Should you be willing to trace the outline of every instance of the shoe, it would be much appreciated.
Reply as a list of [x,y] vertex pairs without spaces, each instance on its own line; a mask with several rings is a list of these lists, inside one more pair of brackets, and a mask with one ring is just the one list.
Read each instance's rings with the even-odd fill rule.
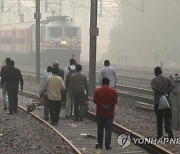
[[74,121],[79,121],[79,119],[78,118],[74,118]]
[[52,122],[51,125],[56,125],[56,123]]
[[157,136],[156,139],[160,140],[158,139],[162,138],[162,136]]
[[174,138],[173,133],[172,131],[168,133],[168,137],[169,139]]
[[3,109],[3,110],[7,110],[7,105],[5,105]]
[[13,115],[14,114],[10,112],[6,113],[9,115]]
[[102,145],[101,147],[98,143],[96,143],[95,148],[98,149],[102,149]]
[[106,147],[106,150],[111,150],[113,148],[111,147]]
[[72,118],[72,116],[65,115],[65,118],[68,119]]
[[81,121],[85,120],[83,118],[83,117],[80,116],[79,119]]

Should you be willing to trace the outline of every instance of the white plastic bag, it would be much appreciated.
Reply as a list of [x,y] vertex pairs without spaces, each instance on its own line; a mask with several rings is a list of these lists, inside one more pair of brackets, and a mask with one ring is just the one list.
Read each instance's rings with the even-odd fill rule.
[[160,98],[158,109],[165,109],[170,108],[169,102],[168,101],[165,95],[161,95],[163,96]]

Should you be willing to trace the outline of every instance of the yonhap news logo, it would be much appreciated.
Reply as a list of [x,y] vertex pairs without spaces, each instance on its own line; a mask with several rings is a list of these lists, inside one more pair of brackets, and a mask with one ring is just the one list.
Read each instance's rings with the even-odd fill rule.
[[160,144],[160,145],[164,144],[168,144],[172,145],[176,144],[180,144],[180,138],[172,138],[170,139],[165,137],[163,138],[158,139],[156,138],[134,138],[129,135],[131,134],[125,133],[127,134],[122,134],[119,136],[117,141],[120,146],[120,147],[124,148],[128,147],[131,143],[132,142],[134,144]]
[[118,138],[118,144],[123,148],[125,148],[129,146],[131,142],[130,134],[121,134]]

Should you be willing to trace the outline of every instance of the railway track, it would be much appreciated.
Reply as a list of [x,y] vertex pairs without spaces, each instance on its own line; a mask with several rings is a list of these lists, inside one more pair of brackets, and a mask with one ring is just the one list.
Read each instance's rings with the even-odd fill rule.
[[[83,153],[87,154],[102,153],[102,154],[111,153],[115,154],[122,153],[131,153],[133,154],[138,153],[143,153],[162,154],[160,153],[167,154],[171,154],[171,152],[157,145],[153,144],[140,144],[136,145],[132,143],[127,148],[123,148],[118,145],[117,140],[119,135],[122,134],[130,134],[131,138],[137,139],[138,138],[145,138],[127,129],[116,123],[113,124],[113,132],[114,132],[112,136],[112,145],[113,149],[111,151],[95,149],[96,137],[96,129],[97,127],[95,122],[96,120],[95,114],[91,112],[87,112],[86,117],[86,119],[82,122],[75,122],[71,119],[65,119],[64,116],[64,112],[62,109],[58,126],[53,127],[49,124],[40,118],[41,117],[43,116],[43,110],[37,110],[33,113],[29,113],[31,114],[37,118],[42,122],[44,122],[57,132],[59,132],[59,131],[64,135],[65,135],[67,139],[73,143],[78,149],[80,151]],[[38,95],[23,91],[19,93],[23,96],[19,96],[20,98],[20,102],[24,102],[25,101],[27,97],[33,99],[37,99]],[[26,103],[20,103],[25,107]]]
[[[151,94],[152,96],[152,91],[147,89],[146,90],[142,88],[133,87],[135,88],[128,86],[119,85],[118,84],[117,89],[121,89],[121,91],[119,93],[120,96],[126,96],[130,97],[134,99],[138,99],[139,97],[139,101],[143,102],[147,102],[145,103],[146,105],[149,101],[149,105],[150,103],[151,105],[153,100]],[[32,82],[34,80],[35,82],[35,77],[34,79],[33,75],[30,77]],[[82,147],[83,150],[86,150],[85,146],[84,148]],[[139,93],[144,93],[143,92],[147,94],[143,95],[145,94],[141,94]],[[117,142],[117,137],[116,135],[116,141],[114,142]],[[90,147],[94,147],[94,143],[93,145]],[[24,77],[28,79],[28,74],[27,77]],[[73,124],[72,127],[74,127]],[[122,91],[123,89],[123,93]],[[145,97],[146,96],[148,97]]]
[[[2,104],[2,100],[0,100],[1,114],[0,122],[1,126],[0,131],[0,136],[1,140],[0,145],[0,153],[4,154],[13,153],[17,154],[18,153],[35,153],[33,154],[42,153],[48,153],[50,152],[55,153],[59,153],[66,154],[64,153],[75,154],[81,154],[81,152],[68,140],[59,132],[45,121],[43,120],[35,114],[27,112],[25,108],[20,105],[18,107],[18,114],[11,115],[7,115],[6,111],[1,110],[3,106]],[[59,147],[58,143],[62,145],[63,146]],[[60,148],[62,152],[58,152]]]
[[71,147],[76,154],[82,154],[68,139],[60,132],[49,124],[49,123],[45,121],[37,115],[33,113],[28,112],[25,107],[24,107],[20,105],[18,105],[19,108],[24,111],[27,112],[33,117],[42,123],[46,125],[50,128],[61,138]]
[[[121,96],[131,98],[139,102],[144,102],[142,103],[137,103],[137,107],[150,110],[153,110],[153,92],[152,90],[136,87],[129,86],[125,85],[117,85],[116,90],[117,88],[118,95]],[[23,73],[24,80],[30,82],[35,82],[36,80],[34,73],[33,75],[26,73],[24,75]],[[96,84],[98,85],[98,80]]]
[[[152,111],[153,111],[153,91],[152,91],[150,86],[151,78],[149,78],[149,76],[153,76],[154,78],[153,69],[148,68],[150,69],[142,70],[141,66],[139,69],[124,67],[126,68],[120,68],[116,69],[118,70],[118,83],[120,83],[116,88],[118,92],[119,96],[123,96],[126,97],[131,98],[137,101],[136,106],[137,108],[146,109]],[[25,73],[24,76],[27,81],[32,81],[30,82],[36,81],[34,73],[33,73],[30,71],[26,71],[26,75]],[[119,74],[120,72],[124,72],[126,74],[127,72],[130,74],[132,73],[138,75],[136,74],[140,75],[144,74],[144,77],[135,76],[135,75],[130,76],[130,75],[125,75]],[[174,72],[174,73],[179,70],[177,69],[172,70],[174,71],[170,71],[170,69],[169,69],[166,70],[170,72],[167,72],[166,75],[169,76]],[[98,76],[99,72],[95,73],[97,74],[96,78],[97,82],[96,84],[98,85]],[[85,65],[85,69],[83,70],[87,70],[89,66]],[[98,66],[97,70],[99,71],[101,68]],[[88,75],[88,72],[86,71],[83,72]],[[148,79],[147,77],[148,75]]]

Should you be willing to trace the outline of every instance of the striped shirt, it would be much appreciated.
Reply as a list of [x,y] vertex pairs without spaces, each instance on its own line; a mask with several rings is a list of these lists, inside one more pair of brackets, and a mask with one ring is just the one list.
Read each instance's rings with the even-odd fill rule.
[[172,80],[161,75],[156,76],[153,80],[152,78],[151,84],[151,87],[154,92],[154,105],[160,104],[159,103],[159,101],[162,95],[166,94],[168,95],[167,98],[169,103],[171,104],[170,95],[170,94],[173,90],[175,87],[175,85],[173,81]]

